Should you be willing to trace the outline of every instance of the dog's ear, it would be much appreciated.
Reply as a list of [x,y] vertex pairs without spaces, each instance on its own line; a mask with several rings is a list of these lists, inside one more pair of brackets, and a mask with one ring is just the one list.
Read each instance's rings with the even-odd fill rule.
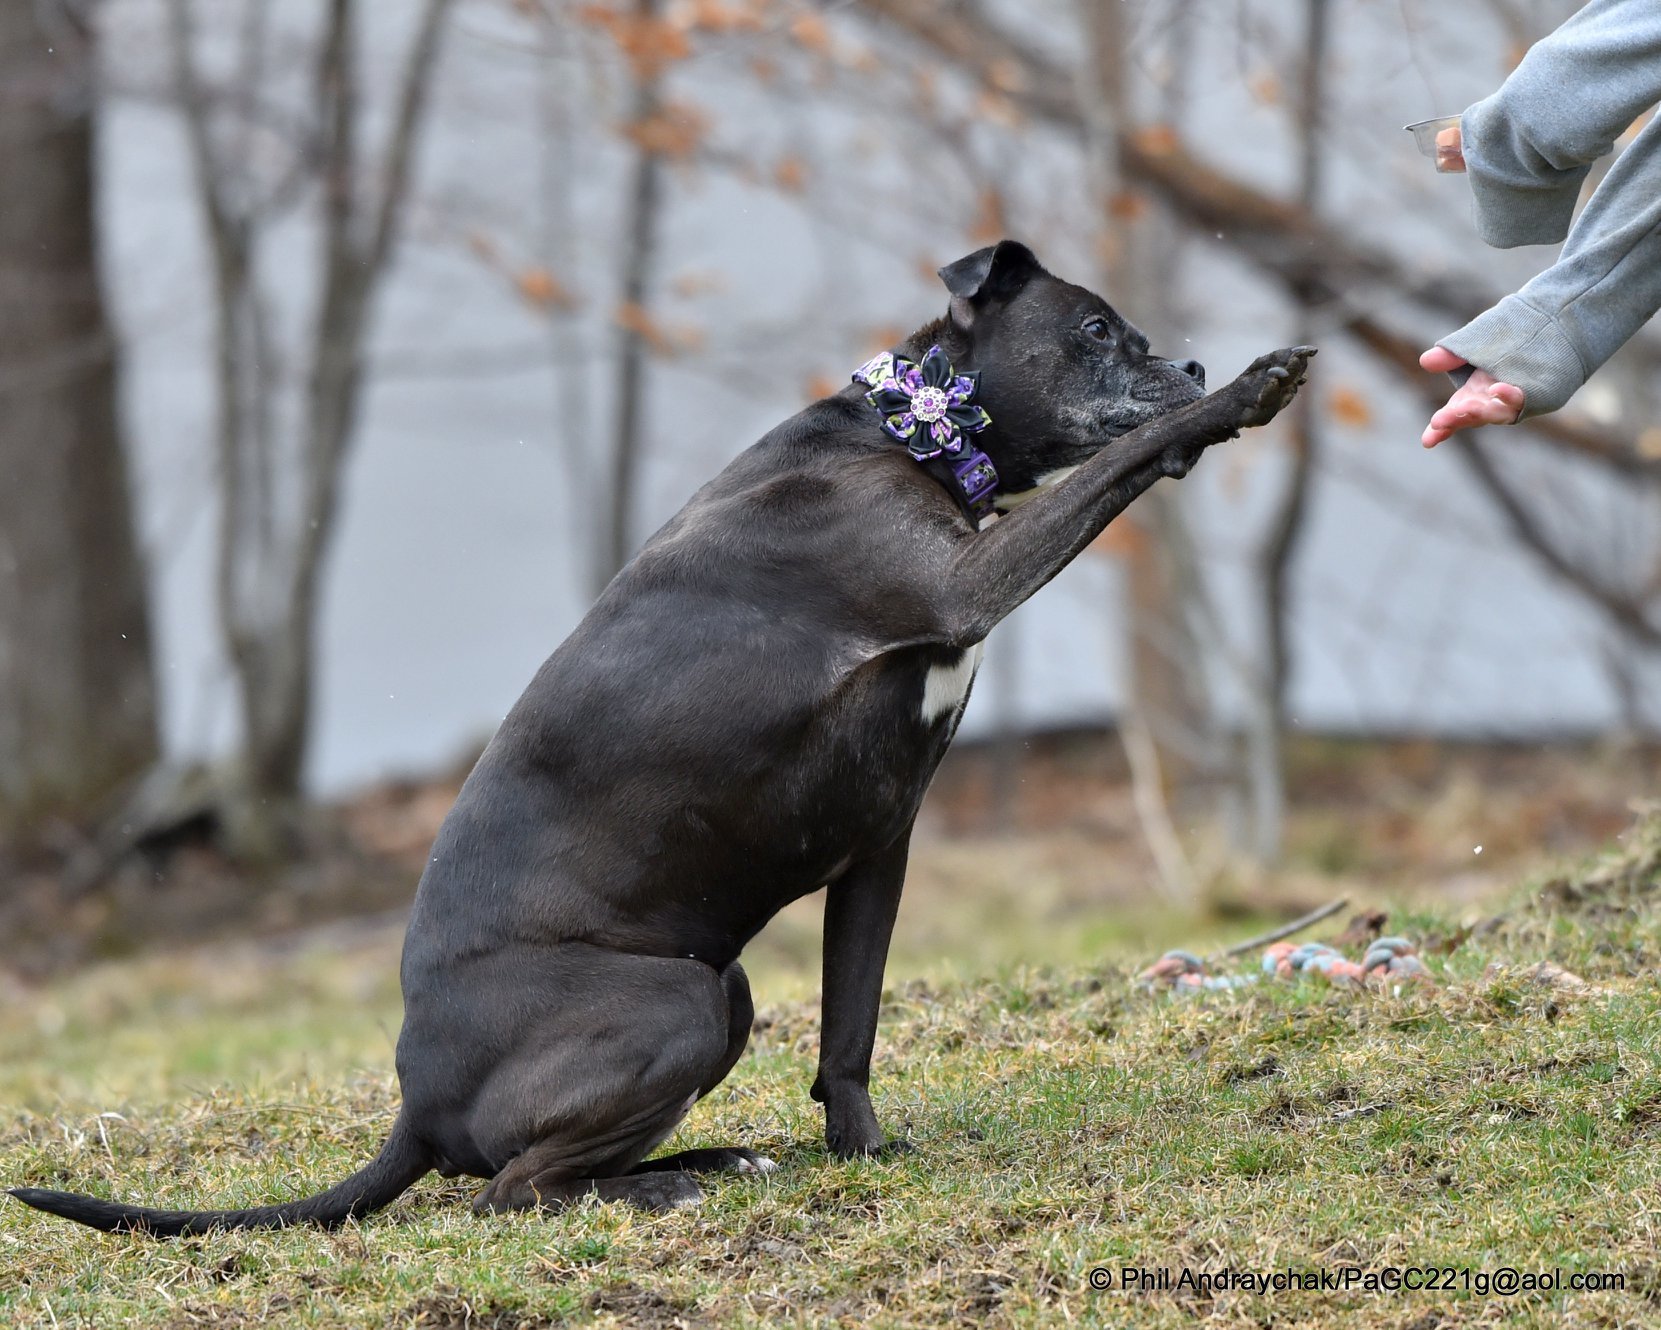
[[1006,239],[971,254],[938,270],[938,274],[951,296],[951,317],[965,330],[973,324],[975,312],[989,302],[1009,300],[1035,276],[1046,272],[1029,248],[1018,241]]

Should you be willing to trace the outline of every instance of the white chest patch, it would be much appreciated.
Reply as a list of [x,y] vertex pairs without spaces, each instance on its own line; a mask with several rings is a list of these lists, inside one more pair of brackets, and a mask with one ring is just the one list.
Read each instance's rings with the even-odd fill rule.
[[983,657],[984,647],[984,641],[962,652],[955,664],[930,666],[925,678],[921,706],[921,717],[925,724],[929,724],[954,711],[963,703]]
[[1033,488],[1023,491],[1001,494],[997,500],[998,511],[1012,510],[1031,500],[1044,490],[1065,479],[1079,469],[1078,465],[1062,467],[1042,474],[1037,477]]

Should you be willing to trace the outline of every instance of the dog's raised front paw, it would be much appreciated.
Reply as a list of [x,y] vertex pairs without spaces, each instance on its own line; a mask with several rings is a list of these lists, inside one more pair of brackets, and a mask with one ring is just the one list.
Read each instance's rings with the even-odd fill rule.
[[1238,429],[1265,425],[1291,402],[1304,381],[1309,361],[1319,352],[1314,346],[1299,346],[1275,351],[1258,358],[1226,389],[1236,407],[1235,422]]

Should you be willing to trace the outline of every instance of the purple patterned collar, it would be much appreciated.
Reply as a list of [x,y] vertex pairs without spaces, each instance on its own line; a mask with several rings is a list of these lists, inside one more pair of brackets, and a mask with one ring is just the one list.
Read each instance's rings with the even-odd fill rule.
[[869,387],[866,399],[883,417],[882,429],[907,446],[910,453],[919,462],[946,455],[952,467],[955,482],[974,517],[982,520],[991,512],[999,478],[989,456],[968,442],[966,435],[983,430],[991,421],[985,409],[971,402],[978,386],[979,371],[958,375],[938,345],[930,348],[918,364],[887,351],[878,355],[856,370],[852,379]]

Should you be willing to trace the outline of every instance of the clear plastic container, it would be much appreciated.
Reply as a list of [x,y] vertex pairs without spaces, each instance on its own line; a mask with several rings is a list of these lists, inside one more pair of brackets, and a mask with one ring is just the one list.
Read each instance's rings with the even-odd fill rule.
[[1461,173],[1465,170],[1460,131],[1461,116],[1455,115],[1433,118],[1407,125],[1405,129],[1414,135],[1417,148],[1421,154],[1434,160],[1438,173]]

